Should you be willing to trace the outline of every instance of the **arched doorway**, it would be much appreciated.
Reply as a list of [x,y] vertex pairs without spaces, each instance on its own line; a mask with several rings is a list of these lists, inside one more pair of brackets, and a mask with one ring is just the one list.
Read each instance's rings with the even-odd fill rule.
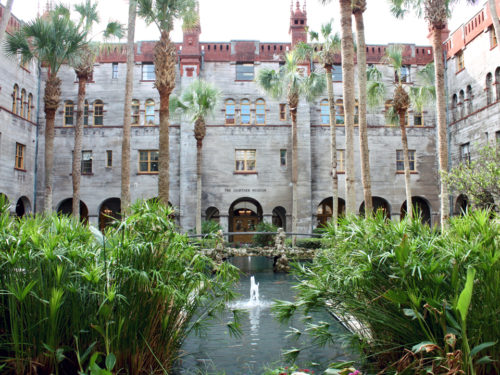
[[278,206],[273,209],[272,214],[272,224],[279,228],[283,228],[286,232],[286,211],[284,207]]
[[16,208],[15,212],[17,217],[23,217],[23,216],[31,211],[31,205],[29,199],[25,196],[21,196],[23,197],[19,198],[16,204]]
[[[422,223],[426,224],[430,226],[431,224],[431,211],[429,203],[423,197],[413,196],[412,201],[413,211],[418,213]],[[407,211],[406,199],[401,208],[401,219],[405,218]]]
[[[333,197],[330,197],[323,200],[320,204],[317,209],[317,227],[321,227],[326,225],[328,221],[330,221],[332,217],[333,213]],[[345,202],[342,198],[338,198],[338,216],[345,215]]]
[[[58,207],[57,212],[64,215],[68,215],[68,216],[72,214],[72,198],[67,198],[60,203]],[[88,223],[88,209],[85,203],[81,200],[80,201],[80,221],[85,224]]]
[[[254,232],[258,223],[262,222],[262,207],[257,200],[250,198],[240,198],[232,203],[229,210],[229,232]],[[230,236],[230,242],[247,243],[251,242],[252,235],[242,234]]]
[[208,207],[205,214],[205,220],[208,221],[214,221],[218,223],[220,222],[220,214],[219,209],[218,209],[215,207]]
[[120,198],[109,198],[102,203],[99,212],[99,229],[102,231],[114,221],[121,219],[121,202]]
[[460,194],[457,198],[455,205],[455,215],[463,216],[468,210],[469,208],[469,201],[468,197],[464,194]]
[[[383,198],[375,196],[373,196],[372,199],[372,203],[374,212],[377,213],[380,211],[382,211],[384,215],[387,219],[391,219],[391,209],[389,203]],[[360,207],[359,211],[360,215],[364,215],[365,213],[365,203],[364,200]]]

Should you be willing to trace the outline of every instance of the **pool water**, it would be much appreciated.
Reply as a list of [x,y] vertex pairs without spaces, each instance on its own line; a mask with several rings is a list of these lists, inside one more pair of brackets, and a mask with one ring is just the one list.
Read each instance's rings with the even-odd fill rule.
[[[290,334],[290,327],[303,328],[302,315],[298,314],[288,324],[280,324],[271,313],[272,302],[277,299],[291,301],[294,295],[292,275],[284,274],[275,274],[272,270],[272,260],[264,257],[236,257],[230,261],[243,272],[236,290],[241,296],[238,301],[231,302],[229,307],[243,308],[249,313],[242,316],[241,325],[243,333],[241,337],[231,337],[224,323],[210,327],[203,337],[189,336],[182,348],[184,355],[178,366],[178,374],[203,374],[215,372],[227,375],[263,374],[265,367],[276,367],[283,363],[281,355],[282,350],[307,346],[303,339],[299,341],[287,336]],[[330,361],[351,360],[356,357],[342,348],[342,337],[348,332],[328,314],[312,313],[312,322],[324,321],[331,324],[331,329],[340,339],[332,345],[324,348],[311,347],[302,351],[296,361],[299,366],[314,369],[316,373],[323,369]],[[255,282],[259,284],[259,304],[250,303],[250,275],[255,276]],[[232,314],[228,312],[225,322],[231,320]],[[321,364],[314,368],[311,363]]]

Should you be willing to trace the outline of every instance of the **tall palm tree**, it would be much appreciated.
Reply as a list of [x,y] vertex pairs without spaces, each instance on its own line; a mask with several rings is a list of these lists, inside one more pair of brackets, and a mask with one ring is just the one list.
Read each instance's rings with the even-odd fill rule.
[[369,157],[369,150],[367,128],[367,88],[366,65],[366,50],[365,33],[363,13],[366,11],[366,0],[352,0],[352,9],[355,20],[357,34],[357,59],[358,75],[359,97],[359,134],[360,154],[361,174],[363,187],[365,207],[365,216],[371,215],[373,209],[371,187],[371,181]]
[[338,210],[338,185],[337,162],[336,119],[334,93],[332,74],[333,67],[336,55],[340,52],[340,37],[338,33],[333,34],[333,20],[322,25],[320,33],[323,41],[318,45],[320,34],[311,30],[309,34],[311,39],[316,44],[308,44],[301,42],[295,48],[300,59],[305,60],[308,58],[313,59],[318,59],[325,70],[326,80],[328,93],[329,111],[331,163],[332,189],[332,223],[337,226]]
[[171,107],[173,111],[179,110],[191,120],[195,123],[194,130],[194,135],[197,142],[197,162],[196,166],[197,180],[196,219],[196,234],[201,234],[202,177],[202,152],[203,140],[206,134],[206,124],[205,119],[214,111],[220,96],[219,90],[211,84],[203,80],[199,79],[194,81],[191,85],[186,88],[180,99],[173,97],[171,99]]
[[133,71],[135,59],[135,48],[134,43],[137,5],[136,0],[129,0],[128,28],[127,33],[127,59],[125,95],[123,128],[122,145],[121,170],[121,205],[122,213],[126,214],[131,203],[130,184],[130,151],[132,95],[133,91]]
[[3,40],[6,30],[7,25],[10,18],[12,8],[14,1],[15,0],[7,0],[7,3],[5,7],[4,6],[4,11],[0,25],[0,41]]
[[[446,102],[444,78],[444,62],[442,32],[447,26],[448,17],[450,14],[450,5],[458,1],[456,0],[391,0],[392,6],[391,11],[397,17],[401,18],[412,8],[416,11],[417,15],[422,16],[427,20],[432,34],[432,42],[435,72],[436,106],[438,137],[438,148],[439,168],[441,172],[448,172],[448,154],[446,112]],[[441,178],[440,191],[441,221],[441,227],[444,229],[447,225],[450,216],[449,189],[445,182]],[[477,0],[467,0],[468,3],[475,3]]]
[[[298,207],[297,203],[298,195],[297,191],[298,173],[298,155],[297,120],[297,113],[300,97],[303,96],[307,101],[311,101],[321,95],[325,88],[325,79],[323,74],[312,72],[308,75],[303,73],[300,67],[300,61],[294,49],[285,55],[285,64],[277,71],[270,69],[265,69],[259,70],[256,80],[258,85],[273,98],[279,98],[286,96],[288,104],[290,117],[292,122],[292,232],[296,233]],[[295,236],[293,236],[293,242],[295,242]]]
[[57,75],[62,64],[67,63],[75,64],[80,56],[79,52],[85,45],[85,35],[80,32],[74,22],[67,17],[56,12],[50,12],[48,16],[43,18],[39,17],[32,21],[25,24],[16,33],[7,37],[6,53],[11,56],[21,55],[21,63],[25,64],[35,59],[48,69],[44,95],[44,107],[46,123],[45,134],[45,182],[43,211],[48,214],[52,209],[52,185],[54,134],[54,122],[56,111],[60,103],[61,81]]
[[[86,43],[79,52],[79,57],[73,66],[78,80],[78,90],[77,113],[74,137],[74,145],[72,167],[72,183],[73,187],[72,210],[72,215],[79,219],[80,211],[80,192],[81,170],[81,157],[84,119],[84,110],[86,91],[86,85],[92,75],[94,63],[101,46],[99,43],[91,42],[91,34],[93,26],[99,22],[99,16],[97,10],[97,3],[92,4],[92,0],[85,0],[85,2],[75,5],[74,9],[79,15],[78,29],[83,36]],[[116,22],[110,22],[106,27],[104,34],[105,39],[109,38],[113,36],[120,38],[123,36],[123,32],[122,25]],[[68,17],[71,15],[68,9],[58,5],[57,11]]]
[[[397,80],[393,96],[393,105],[386,115],[398,120],[401,132],[401,136],[403,155],[405,181],[406,199],[406,211],[411,219],[413,215],[411,185],[411,177],[409,156],[408,143],[406,129],[406,121],[408,108],[412,105],[417,111],[421,113],[424,105],[435,98],[434,91],[429,85],[434,83],[430,71],[432,65],[426,66],[418,75],[421,79],[422,86],[413,86],[408,93],[403,86],[401,76],[401,71],[403,64],[403,51],[401,46],[395,45],[388,47],[384,60],[393,66],[396,74]],[[372,107],[378,106],[382,104],[386,95],[386,86],[382,80],[382,74],[377,68],[373,66],[368,71],[367,75],[369,80],[367,92],[368,102]]]
[[159,92],[160,100],[159,148],[159,161],[158,194],[160,200],[164,205],[168,205],[169,197],[169,165],[170,161],[169,144],[169,104],[170,96],[175,87],[175,80],[177,57],[177,50],[175,45],[170,38],[170,33],[173,29],[175,19],[184,19],[184,25],[191,25],[198,21],[196,10],[196,0],[138,0],[138,14],[145,19],[146,23],[150,24],[154,23],[158,28],[161,34],[160,39],[156,44],[154,49],[155,81],[155,86]]

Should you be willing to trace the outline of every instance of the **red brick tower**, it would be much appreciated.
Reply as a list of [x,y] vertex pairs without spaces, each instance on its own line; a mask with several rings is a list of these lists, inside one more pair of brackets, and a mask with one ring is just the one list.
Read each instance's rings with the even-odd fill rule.
[[180,73],[182,77],[185,73],[189,77],[196,77],[199,75],[201,63],[201,49],[199,41],[201,32],[201,28],[199,16],[199,8],[198,10],[198,20],[196,24],[189,28],[183,28],[183,42],[180,57]]
[[290,11],[291,9],[290,26],[289,32],[292,37],[292,49],[298,42],[307,42],[307,30],[306,32],[307,25],[307,21],[306,0],[304,0],[303,7],[301,9],[299,0],[296,1],[296,7],[294,11],[293,6],[293,0],[291,0],[291,4]]

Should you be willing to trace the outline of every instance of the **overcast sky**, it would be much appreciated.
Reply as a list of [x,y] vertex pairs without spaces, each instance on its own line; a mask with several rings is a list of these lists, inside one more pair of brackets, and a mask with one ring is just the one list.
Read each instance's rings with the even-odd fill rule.
[[[286,42],[291,40],[288,31],[290,11],[290,0],[199,0],[202,32],[201,41],[227,41],[236,39],[255,40],[266,42]],[[427,38],[428,31],[425,21],[418,19],[414,16],[409,16],[403,21],[397,20],[389,14],[388,0],[369,0],[367,10],[365,14],[365,26],[367,43],[375,44],[400,43],[414,43],[418,45],[429,45]],[[307,5],[309,27],[313,30],[319,30],[321,24],[333,18],[337,29],[339,29],[338,1],[332,1],[331,5],[321,6],[318,0],[308,0]],[[98,0],[100,17],[102,22],[117,21],[127,24],[128,0]],[[39,8],[42,13],[48,0],[14,0],[13,13],[19,18],[26,20],[33,19],[37,14]],[[454,30],[480,10],[486,2],[480,0],[476,6],[469,6],[462,0],[453,8],[453,16],[450,23],[450,31]],[[136,28],[136,40],[157,40],[159,34],[154,25],[147,28],[142,20],[138,20]],[[173,34],[174,41],[182,41],[182,32],[178,24]],[[83,0],[61,0],[62,4],[74,4],[79,3]],[[2,4],[6,4],[6,0],[1,0]],[[52,0],[56,3],[60,0]]]

